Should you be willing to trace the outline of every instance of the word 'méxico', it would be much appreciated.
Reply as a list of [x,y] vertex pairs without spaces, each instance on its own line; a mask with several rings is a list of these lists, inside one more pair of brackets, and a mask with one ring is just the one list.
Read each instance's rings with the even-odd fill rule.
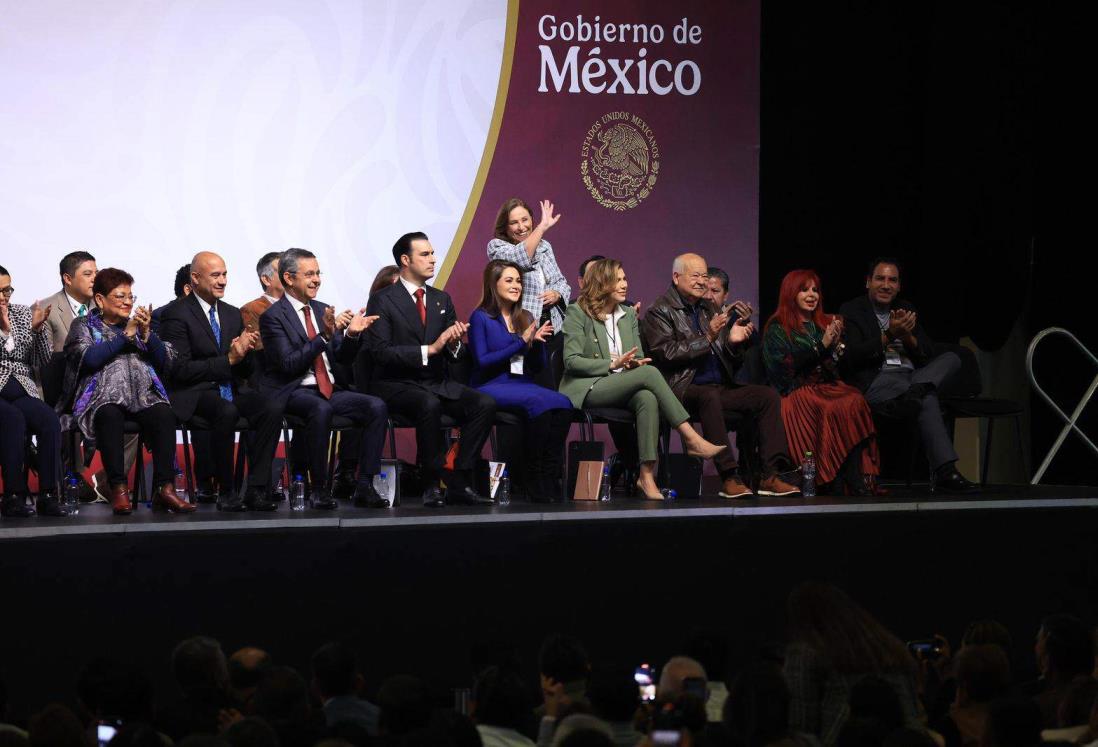
[[[645,95],[651,93],[662,96],[674,92],[687,96],[695,95],[701,87],[702,77],[700,68],[693,60],[687,59],[674,63],[666,59],[649,59],[646,46],[639,47],[634,58],[602,58],[602,46],[592,46],[581,63],[581,48],[579,44],[570,45],[560,61],[549,44],[540,44],[540,82],[538,92],[545,93],[551,91],[572,93]],[[556,16],[547,13],[538,20],[538,32],[542,40],[604,44],[662,44],[667,37],[664,26],[657,24],[603,22],[598,15],[591,22],[578,15],[575,19],[558,22]],[[690,25],[685,17],[671,29],[671,39],[679,45],[696,45],[701,43],[702,28],[697,25]]]

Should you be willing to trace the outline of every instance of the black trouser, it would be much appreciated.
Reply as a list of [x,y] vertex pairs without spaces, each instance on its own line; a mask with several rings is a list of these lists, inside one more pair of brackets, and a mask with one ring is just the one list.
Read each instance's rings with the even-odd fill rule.
[[[126,419],[136,421],[140,426],[143,442],[151,449],[153,460],[153,482],[154,490],[167,483],[173,483],[175,474],[173,463],[176,441],[176,418],[170,407],[164,403],[158,403],[146,409],[132,412],[114,404],[101,405],[95,413],[93,422],[97,446],[101,452],[103,464],[111,486],[128,484],[124,466],[124,424]],[[140,471],[142,462],[139,453],[138,466]]]
[[545,412],[536,417],[529,419],[526,431],[527,476],[526,485],[528,492],[535,497],[556,498],[559,494],[559,482],[562,478],[565,442],[572,422],[572,409],[553,409]]
[[[212,389],[201,393],[196,403],[195,414],[209,421],[211,429],[207,432],[199,431],[194,433],[192,439],[195,446],[195,469],[197,477],[200,481],[211,476],[218,481],[220,492],[230,492],[233,486],[234,468],[233,454],[235,443],[235,429],[240,413],[236,403],[222,398],[218,390]],[[200,444],[204,440],[208,445],[209,466],[202,463],[206,460],[200,457]]]
[[459,400],[443,399],[429,391],[413,386],[389,394],[387,401],[391,412],[398,413],[410,419],[416,424],[417,462],[423,470],[425,481],[430,482],[437,480],[443,464],[444,451],[440,417],[444,414],[456,420],[461,428],[460,444],[455,464],[455,472],[471,472],[494,423],[496,410],[495,400],[490,396],[468,387],[461,387]]
[[362,439],[348,441],[358,446],[358,454],[346,458],[358,458],[358,484],[369,484],[380,469],[380,458],[386,431],[388,412],[385,402],[378,397],[345,390],[334,391],[331,399],[327,399],[314,387],[299,387],[291,394],[284,411],[306,420],[305,434],[311,485],[315,491],[324,484],[327,472],[328,450],[332,418],[337,415],[349,419],[362,429]]
[[26,447],[26,436],[28,431],[36,436],[38,459],[39,491],[55,490],[60,454],[60,423],[54,411],[40,399],[28,395],[15,377],[10,377],[0,393],[0,467],[2,471],[5,493],[10,494],[23,494],[27,492],[25,459]]
[[235,394],[235,401],[241,414],[247,419],[250,430],[247,446],[248,487],[266,491],[270,483],[274,456],[280,437],[285,401],[265,396],[255,392]]

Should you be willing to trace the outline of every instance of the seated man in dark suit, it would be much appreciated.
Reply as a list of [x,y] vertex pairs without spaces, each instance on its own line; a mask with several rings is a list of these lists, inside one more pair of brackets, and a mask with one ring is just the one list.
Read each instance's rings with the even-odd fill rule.
[[[169,398],[177,418],[183,423],[198,415],[211,423],[208,443],[212,472],[218,486],[217,505],[219,510],[240,511],[250,508],[257,510],[273,510],[277,505],[268,498],[272,459],[278,440],[282,417],[281,408],[249,387],[247,383],[252,365],[249,353],[257,341],[258,333],[245,330],[239,309],[222,301],[228,276],[222,257],[210,252],[200,252],[190,263],[190,292],[163,307],[160,314],[162,339],[172,345],[177,355],[168,380]],[[247,495],[239,496],[233,493],[233,458],[237,421],[243,414],[255,434],[247,453],[249,470]]]
[[[781,396],[770,386],[735,383],[736,371],[743,363],[743,352],[750,343],[754,326],[750,321],[751,306],[741,301],[722,309],[706,299],[709,275],[705,258],[688,252],[675,258],[672,270],[672,284],[666,293],[651,304],[640,327],[647,343],[646,350],[676,395],[693,417],[699,418],[704,437],[712,443],[727,443],[726,415],[735,413],[753,419],[758,433],[763,472],[757,492],[764,496],[785,496],[799,492],[798,488],[781,480],[777,473],[792,467],[781,412]],[[718,495],[728,498],[751,497],[752,491],[739,477],[737,464],[729,448],[713,458],[723,483]]]
[[[401,272],[398,281],[370,295],[367,313],[379,317],[369,332],[369,346],[374,358],[371,390],[387,402],[392,412],[402,414],[416,422],[417,462],[423,470],[427,487],[423,495],[424,506],[440,507],[448,503],[463,505],[492,505],[492,499],[478,495],[473,486],[473,468],[495,419],[495,400],[451,378],[448,365],[469,354],[460,341],[468,326],[458,320],[449,294],[425,284],[435,273],[435,253],[425,233],[416,232],[403,235],[393,247],[393,257]],[[437,485],[443,463],[441,416],[445,413],[461,424],[460,444],[452,473],[447,476],[445,501]]]
[[894,258],[883,257],[872,260],[866,275],[866,294],[843,304],[839,311],[845,322],[845,352],[841,362],[844,378],[862,390],[867,402],[879,413],[901,415],[917,413],[918,424],[931,468],[931,491],[973,493],[978,487],[963,477],[956,468],[957,456],[941,412],[937,392],[944,382],[960,370],[961,360],[954,352],[937,353],[933,343],[918,322],[916,310],[910,302],[897,299],[900,289],[900,266]]
[[340,462],[346,470],[351,463],[357,465],[357,481],[353,494],[354,505],[375,508],[389,507],[389,500],[378,495],[372,480],[378,474],[388,415],[386,404],[379,398],[350,390],[333,374],[333,369],[350,368],[360,348],[363,333],[375,320],[348,310],[336,316],[332,307],[315,300],[322,279],[316,255],[304,249],[289,249],[281,254],[277,264],[285,294],[259,317],[266,367],[261,381],[265,395],[285,403],[285,412],[304,419],[310,479],[310,503],[314,508],[333,509],[339,506],[325,485],[330,427],[334,416],[346,417],[362,428],[361,439],[341,439]]

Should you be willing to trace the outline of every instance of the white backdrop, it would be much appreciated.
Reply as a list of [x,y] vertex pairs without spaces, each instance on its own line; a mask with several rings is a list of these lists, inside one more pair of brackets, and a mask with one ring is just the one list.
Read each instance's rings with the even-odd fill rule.
[[231,274],[226,299],[239,305],[259,295],[253,266],[264,252],[298,245],[318,253],[325,278],[320,298],[342,306],[363,303],[375,271],[391,261],[392,242],[405,231],[426,230],[441,261],[453,237],[474,180],[491,119],[504,43],[506,0],[194,0],[2,1],[0,32],[0,258],[18,290],[13,302],[25,304],[59,289],[58,259],[76,248],[92,252],[101,267],[119,266],[134,274],[140,303],[170,301],[174,271],[198,250],[214,250],[225,256]]

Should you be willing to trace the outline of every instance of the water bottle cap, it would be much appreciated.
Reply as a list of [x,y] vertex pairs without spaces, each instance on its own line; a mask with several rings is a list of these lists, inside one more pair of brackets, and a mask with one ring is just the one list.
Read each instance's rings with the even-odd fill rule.
[[296,474],[292,477],[295,481],[299,480],[303,480],[303,476],[300,474]]
[[805,451],[805,458],[814,456],[812,451]]

